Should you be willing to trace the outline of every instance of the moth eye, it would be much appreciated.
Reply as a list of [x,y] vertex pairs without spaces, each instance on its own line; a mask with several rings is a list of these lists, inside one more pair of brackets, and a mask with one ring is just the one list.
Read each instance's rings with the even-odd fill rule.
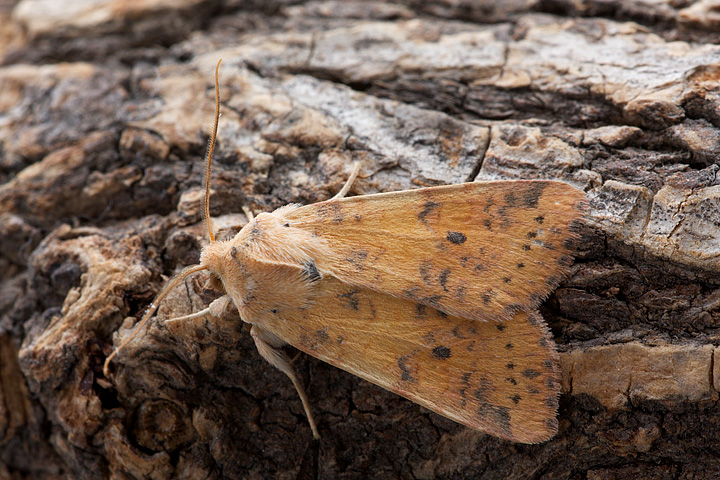
[[210,276],[210,285],[216,290],[217,290],[222,293],[226,293],[222,280],[217,274],[211,273]]

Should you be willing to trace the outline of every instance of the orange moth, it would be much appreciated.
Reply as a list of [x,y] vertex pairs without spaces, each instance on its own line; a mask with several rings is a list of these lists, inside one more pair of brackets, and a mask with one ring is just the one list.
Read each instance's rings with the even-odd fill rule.
[[190,274],[208,269],[212,285],[224,294],[200,312],[173,320],[186,320],[206,316],[219,317],[231,302],[238,310],[242,320],[252,325],[251,334],[261,356],[290,377],[299,394],[315,438],[319,437],[307,397],[282,347],[289,345],[409,399],[455,421],[503,439],[526,443],[543,442],[556,434],[560,368],[555,344],[536,307],[556,286],[571,262],[569,240],[574,238],[573,225],[583,214],[584,193],[558,181],[505,181],[479,182],[344,198],[358,169],[335,198],[307,206],[291,205],[257,215],[230,241],[216,241],[210,223],[208,199],[211,162],[219,115],[218,65],[215,72],[216,116],[207,156],[204,212],[210,243],[203,248],[199,265],[188,267],[159,294],[133,332],[105,361],[105,373],[108,377],[110,360],[146,325],[167,293]]

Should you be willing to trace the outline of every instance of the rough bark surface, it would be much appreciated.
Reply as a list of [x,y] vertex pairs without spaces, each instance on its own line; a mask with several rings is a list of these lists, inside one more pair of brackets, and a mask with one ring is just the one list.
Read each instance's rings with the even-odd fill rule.
[[[720,16],[717,1],[562,1],[317,2],[212,0],[68,1],[0,1],[0,479],[109,478],[364,478],[707,479],[720,477],[720,349],[720,45]],[[211,205],[219,235],[231,235],[244,225],[243,204],[257,211],[326,199],[341,187],[355,159],[363,162],[363,175],[352,191],[359,194],[473,180],[555,178],[585,189],[591,206],[573,272],[541,307],[561,351],[563,378],[559,435],[542,445],[515,445],[468,429],[305,355],[296,361],[319,423],[322,441],[314,442],[292,384],[259,357],[240,319],[231,315],[219,322],[154,323],[114,361],[112,378],[103,377],[102,363],[168,279],[182,267],[196,262],[205,239],[201,216],[202,155],[214,110],[212,72],[219,58],[222,108]],[[200,275],[177,289],[160,307],[159,319],[195,312],[215,298]]]

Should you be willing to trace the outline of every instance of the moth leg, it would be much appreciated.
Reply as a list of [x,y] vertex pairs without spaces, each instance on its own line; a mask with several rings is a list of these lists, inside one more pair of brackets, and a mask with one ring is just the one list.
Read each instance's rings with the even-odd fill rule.
[[191,320],[203,317],[206,315],[216,318],[222,317],[223,312],[231,300],[229,295],[224,295],[215,300],[206,308],[195,313],[171,319],[165,321],[166,323],[173,322]]
[[344,197],[348,192],[352,186],[358,175],[360,170],[360,163],[356,161],[353,165],[353,168],[346,182],[340,191],[336,195],[331,198],[334,199],[339,199]]
[[254,324],[251,329],[251,335],[261,356],[272,365],[284,373],[290,378],[300,397],[315,440],[320,438],[310,407],[309,401],[302,386],[297,378],[288,358],[279,348],[285,343],[272,333]]
[[243,205],[242,208],[243,212],[246,216],[248,221],[248,223],[252,222],[255,216],[254,215],[252,211],[247,205]]

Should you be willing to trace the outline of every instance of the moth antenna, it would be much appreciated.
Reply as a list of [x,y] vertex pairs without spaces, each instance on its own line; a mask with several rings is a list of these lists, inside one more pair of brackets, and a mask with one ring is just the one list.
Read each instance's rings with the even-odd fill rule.
[[209,207],[210,185],[211,171],[212,161],[220,113],[219,80],[219,67],[222,60],[221,58],[216,66],[215,75],[215,87],[216,105],[213,129],[205,157],[206,169],[204,181],[205,185],[204,206],[204,212],[203,217],[207,227],[210,241],[214,243],[215,239],[211,223]]
[[[169,285],[160,292],[151,304],[141,320],[135,327],[128,338],[127,338],[107,357],[104,363],[103,370],[105,377],[109,377],[109,365],[112,360],[137,334],[140,330],[149,320],[156,311],[161,300],[176,286],[189,275],[207,269],[207,267],[202,265],[189,266],[180,274],[172,279]],[[217,133],[220,113],[219,80],[219,69],[222,59],[220,59],[216,65],[215,74],[215,86],[216,106],[212,133],[205,156],[206,166],[205,179],[204,212],[203,217],[208,229],[209,237],[211,242],[215,242],[215,238],[212,228],[209,212],[210,181],[212,160]]]
[[353,165],[353,168],[347,180],[340,191],[336,195],[331,198],[333,199],[339,199],[344,197],[349,191],[357,177],[359,173],[361,167],[359,162],[355,162]]
[[126,338],[106,359],[103,368],[104,377],[109,377],[109,365],[111,361],[118,353],[122,349],[135,337],[140,330],[150,319],[157,309],[161,300],[176,286],[189,275],[207,269],[205,265],[195,265],[186,268],[178,275],[171,280],[170,284],[161,291],[152,302],[141,320],[135,327],[128,338]]

